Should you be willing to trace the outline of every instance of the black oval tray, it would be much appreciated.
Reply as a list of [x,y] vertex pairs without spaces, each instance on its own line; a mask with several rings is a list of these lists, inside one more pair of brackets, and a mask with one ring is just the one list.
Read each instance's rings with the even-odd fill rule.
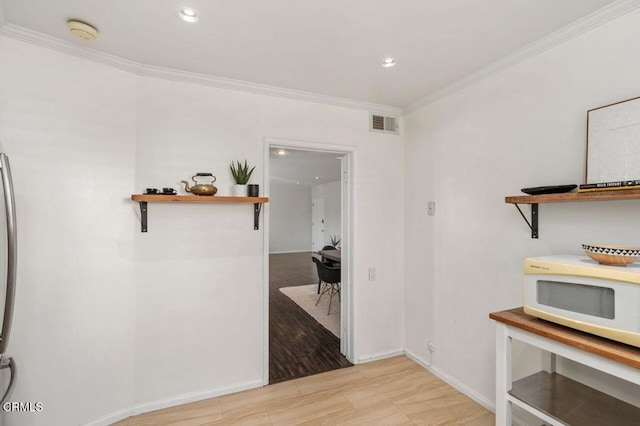
[[572,184],[568,185],[545,186],[526,188],[521,189],[521,191],[527,194],[532,195],[548,194],[559,193],[564,193],[569,192],[577,188],[577,184]]

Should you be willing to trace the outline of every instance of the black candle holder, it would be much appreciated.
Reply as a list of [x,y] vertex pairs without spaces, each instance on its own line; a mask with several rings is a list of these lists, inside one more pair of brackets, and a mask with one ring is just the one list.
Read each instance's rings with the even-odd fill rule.
[[247,188],[247,196],[250,197],[258,197],[259,195],[259,185],[257,184],[249,184]]

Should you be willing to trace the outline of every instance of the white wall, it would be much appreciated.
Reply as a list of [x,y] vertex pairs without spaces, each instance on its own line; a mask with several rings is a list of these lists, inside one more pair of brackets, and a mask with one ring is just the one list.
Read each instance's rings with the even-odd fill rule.
[[270,230],[269,253],[278,253],[310,251],[312,244],[311,232],[312,198],[322,198],[324,202],[324,232],[325,238],[324,245],[330,244],[330,235],[341,236],[341,186],[340,181],[315,186],[301,185],[276,179],[270,179],[269,189],[270,200],[269,204],[270,214]]
[[[425,343],[430,339],[437,347],[432,359],[434,368],[454,378],[488,402],[494,401],[494,323],[487,317],[490,312],[522,305],[522,271],[524,257],[563,253],[581,254],[581,242],[592,241],[605,243],[637,245],[640,239],[637,217],[640,201],[540,205],[540,239],[531,239],[529,230],[515,208],[504,203],[504,196],[518,194],[523,187],[583,182],[585,160],[586,111],[591,108],[640,95],[638,87],[640,40],[637,36],[640,12],[633,12],[405,116],[405,221],[406,283],[405,296],[407,349],[425,360],[429,359]],[[519,351],[514,362],[520,371],[538,367]],[[426,216],[426,203],[429,199],[437,202],[436,217]],[[638,401],[637,395],[627,394],[626,399]]]
[[[402,348],[402,245],[401,193],[391,194],[396,203],[372,211],[378,204],[378,192],[372,193],[367,188],[386,188],[389,193],[401,182],[401,145],[398,138],[367,132],[367,112],[211,88],[150,78],[140,78],[138,90],[138,125],[136,190],[161,182],[174,182],[197,171],[212,171],[218,178],[218,187],[223,188],[232,184],[228,166],[230,159],[245,158],[257,167],[252,181],[264,187],[264,137],[323,142],[357,147],[356,185],[355,252],[356,343],[359,356],[370,356]],[[136,403],[146,403],[184,393],[222,389],[242,383],[254,383],[262,378],[263,355],[262,350],[263,234],[253,230],[252,205],[231,205],[218,206],[151,205],[150,233],[135,235],[138,291],[138,327],[136,337]],[[378,281],[365,281],[367,266],[378,261],[382,255],[378,268]],[[381,232],[375,232],[389,218],[395,223]],[[173,336],[170,353],[165,352],[166,336]]]
[[337,181],[319,185],[314,185],[312,188],[312,198],[320,198],[324,200],[324,234],[325,240],[323,245],[329,245],[331,236],[337,236],[340,240],[342,235],[341,226],[341,181]]
[[312,241],[311,235],[312,213],[312,187],[308,185],[299,185],[295,183],[271,178],[269,184],[270,233],[269,248],[269,253],[279,253],[311,251]]
[[[138,411],[259,384],[263,377],[264,226],[254,232],[252,206],[244,204],[207,205],[149,204],[149,233],[139,233],[139,208],[128,197],[148,187],[178,186],[179,181],[203,170],[215,173],[221,194],[228,193],[232,180],[228,167],[231,160],[244,159],[257,166],[252,181],[264,187],[264,137],[281,138],[356,147],[354,178],[355,197],[354,252],[355,343],[357,360],[403,349],[403,301],[403,204],[400,137],[367,132],[369,112],[136,76],[0,36],[0,135],[14,167],[21,234],[18,296],[11,350],[22,370],[13,400],[43,402],[45,409],[41,414],[7,415],[7,425],[61,425],[86,423],[136,406]],[[377,266],[377,281],[366,281],[368,266]]]
[[134,286],[133,244],[135,233],[135,206],[126,198],[133,191],[135,126],[135,77],[129,74],[0,37],[0,139],[11,160],[17,205],[18,261],[16,305],[9,354],[15,358],[19,371],[17,385],[10,401],[42,402],[44,410],[40,413],[4,413],[5,424],[44,425],[83,424],[130,405],[133,392]]

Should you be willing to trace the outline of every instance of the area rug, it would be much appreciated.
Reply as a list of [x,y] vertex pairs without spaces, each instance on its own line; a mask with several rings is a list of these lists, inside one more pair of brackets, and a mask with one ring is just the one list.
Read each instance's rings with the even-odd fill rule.
[[327,315],[329,300],[328,294],[324,295],[317,307],[315,304],[318,297],[317,290],[317,284],[287,287],[280,288],[279,290],[304,310],[324,327],[330,331],[339,338],[340,336],[340,302],[337,296],[334,296],[331,306],[331,313]]

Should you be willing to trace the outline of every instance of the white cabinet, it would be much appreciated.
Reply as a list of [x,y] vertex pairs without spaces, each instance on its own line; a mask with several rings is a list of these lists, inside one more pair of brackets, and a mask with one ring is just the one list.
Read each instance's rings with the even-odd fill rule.
[[[551,425],[577,425],[581,426],[596,425],[609,426],[640,425],[640,408],[634,406],[563,376],[555,372],[555,360],[557,356],[569,359],[633,383],[640,386],[640,349],[544,321],[528,315],[520,308],[490,314],[490,318],[496,320],[496,426],[511,425],[511,405],[516,405]],[[548,371],[542,371],[512,383],[511,374],[511,346],[512,338],[539,348],[552,354]]]

